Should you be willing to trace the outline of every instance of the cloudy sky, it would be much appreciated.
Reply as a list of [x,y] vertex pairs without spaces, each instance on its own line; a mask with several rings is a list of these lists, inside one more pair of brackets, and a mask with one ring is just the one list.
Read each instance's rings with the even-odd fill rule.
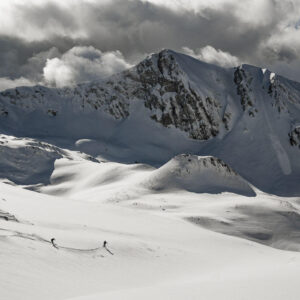
[[229,67],[243,63],[247,63],[265,67],[300,82],[300,0],[142,0],[0,0],[0,90],[19,85],[45,84],[51,86],[63,86],[105,77],[129,67],[142,59],[148,54],[167,48],[186,53],[205,61]]

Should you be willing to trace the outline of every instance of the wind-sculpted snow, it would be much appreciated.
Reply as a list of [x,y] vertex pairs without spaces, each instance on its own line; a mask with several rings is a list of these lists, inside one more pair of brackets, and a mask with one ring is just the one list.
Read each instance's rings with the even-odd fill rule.
[[295,251],[300,251],[300,214],[299,207],[284,199],[256,199],[250,203],[247,201],[232,205],[225,208],[222,216],[191,216],[186,218],[191,222],[205,228],[226,234],[240,237],[251,240],[280,249]]
[[213,157],[205,157],[183,154],[175,157],[167,163],[152,173],[145,181],[145,186],[155,190],[164,190],[181,189],[198,193],[213,193],[230,192],[250,196],[255,196],[255,193],[248,183],[244,180],[231,168],[220,159]]
[[0,210],[0,220],[10,221],[17,222],[18,222],[17,218],[13,215],[7,212]]
[[30,140],[19,139],[14,137],[2,135],[0,137],[0,178],[6,178],[18,184],[24,184],[45,183],[49,182],[49,179],[54,169],[54,163],[56,159],[63,157],[63,151],[53,146]]
[[[38,184],[50,184],[50,178],[54,169],[54,165],[56,160],[61,158],[74,159],[74,154],[70,156],[68,152],[51,144],[28,138],[24,139],[0,134],[0,179],[7,179],[17,184],[25,185]],[[84,155],[78,155],[77,159],[86,159],[98,162],[91,157]]]

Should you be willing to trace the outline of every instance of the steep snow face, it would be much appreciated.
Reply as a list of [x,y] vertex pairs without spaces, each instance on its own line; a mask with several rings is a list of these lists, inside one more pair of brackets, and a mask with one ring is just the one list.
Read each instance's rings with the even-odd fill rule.
[[6,178],[18,184],[48,183],[49,178],[54,169],[54,163],[56,159],[63,157],[64,153],[61,149],[51,145],[27,139],[20,139],[10,136],[0,135],[0,178]]
[[[6,131],[21,135],[38,136],[57,136],[74,138],[91,137],[105,137],[105,133],[102,129],[105,127],[113,128],[115,121],[126,116],[126,112],[122,109],[125,104],[115,105],[113,93],[106,100],[106,94],[100,95],[100,87],[95,88],[93,84],[85,86],[86,90],[79,86],[72,89],[67,88],[62,90],[58,89],[51,89],[41,86],[37,86],[32,88],[24,87],[17,88],[13,90],[8,90],[1,93],[0,108],[1,127]],[[88,100],[84,97],[88,94]],[[101,104],[101,110],[97,109]]]
[[187,155],[183,154],[175,157],[150,175],[145,182],[146,186],[152,189],[159,190],[182,189],[198,193],[212,193],[231,192],[254,197],[255,193],[247,182],[240,177],[236,172],[221,160],[212,156],[203,157],[192,155]]
[[137,161],[157,166],[163,164],[179,153],[189,153],[199,155],[212,155],[220,158],[234,168],[243,178],[267,192],[291,196],[300,194],[299,180],[300,176],[299,143],[300,97],[300,85],[268,71],[248,65],[227,69],[204,63],[193,58],[170,50],[165,50],[150,56],[136,66],[102,81],[82,84],[72,88],[54,89],[39,86],[17,88],[0,93],[0,130],[11,135],[36,137],[50,140],[57,145],[57,137],[68,140],[68,146],[65,140],[63,146],[87,152],[94,156],[99,156],[115,161],[132,163]]
[[0,134],[0,179],[7,179],[17,184],[25,185],[38,184],[49,184],[51,175],[54,169],[54,165],[56,160],[61,158],[65,158],[72,161],[75,158],[81,160],[90,160],[97,161],[93,158],[83,154],[70,154],[68,150],[65,150],[50,144],[33,139],[27,138],[26,139]]

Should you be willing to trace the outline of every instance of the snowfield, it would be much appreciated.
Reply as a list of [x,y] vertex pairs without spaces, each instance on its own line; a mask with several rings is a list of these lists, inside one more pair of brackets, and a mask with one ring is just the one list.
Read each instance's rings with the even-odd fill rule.
[[107,299],[234,300],[300,300],[300,151],[300,84],[286,79],[267,70],[245,65],[236,68],[226,69],[204,63],[170,50],[165,50],[147,58],[136,66],[100,82],[83,83],[72,88],[52,89],[42,86],[18,88],[0,92],[0,298],[7,300],[90,300]]
[[[207,175],[208,180],[212,172],[225,172],[217,164],[213,170],[194,166],[195,161],[202,163],[211,157],[198,158],[187,156],[176,157],[160,169],[141,164],[127,165],[111,162],[96,162],[84,159],[76,152],[69,151],[67,156],[56,160],[48,185],[19,186],[4,180],[0,185],[0,223],[1,265],[0,286],[3,299],[79,299],[83,300],[106,299],[299,299],[300,251],[299,198],[282,198],[265,194],[254,188],[256,194],[249,197],[227,192],[208,194],[184,189],[190,176],[175,173],[179,159],[185,172],[200,176],[199,181]],[[49,241],[54,237],[59,249],[54,248]],[[251,190],[244,180],[240,182],[244,189]],[[108,242],[107,247],[111,254],[103,246],[104,239]],[[159,189],[153,187],[156,182],[160,183]],[[177,179],[184,176],[184,184]],[[194,178],[188,187],[195,185]],[[165,172],[173,174],[165,176]]]

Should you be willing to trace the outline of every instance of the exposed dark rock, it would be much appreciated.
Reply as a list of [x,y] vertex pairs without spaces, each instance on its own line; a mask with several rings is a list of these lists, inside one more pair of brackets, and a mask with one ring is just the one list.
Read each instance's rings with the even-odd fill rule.
[[216,100],[209,97],[202,99],[190,85],[186,85],[183,80],[185,75],[178,65],[173,55],[166,51],[162,51],[156,60],[151,57],[142,62],[137,66],[138,80],[144,86],[135,93],[138,97],[144,99],[146,107],[155,113],[150,117],[156,121],[167,127],[172,125],[188,133],[191,138],[195,139],[206,140],[219,134],[219,126],[222,121],[219,110],[221,106]]
[[[236,84],[237,88],[237,93],[240,97],[241,104],[244,112],[245,111],[253,106],[254,108],[254,101],[250,96],[251,89],[250,87],[252,82],[252,78],[248,75],[242,67],[237,67],[234,73],[234,83]],[[254,117],[254,112],[252,110],[251,115],[253,115]]]
[[290,144],[293,146],[299,146],[299,150],[300,148],[300,126],[295,127],[289,134],[288,133]]

